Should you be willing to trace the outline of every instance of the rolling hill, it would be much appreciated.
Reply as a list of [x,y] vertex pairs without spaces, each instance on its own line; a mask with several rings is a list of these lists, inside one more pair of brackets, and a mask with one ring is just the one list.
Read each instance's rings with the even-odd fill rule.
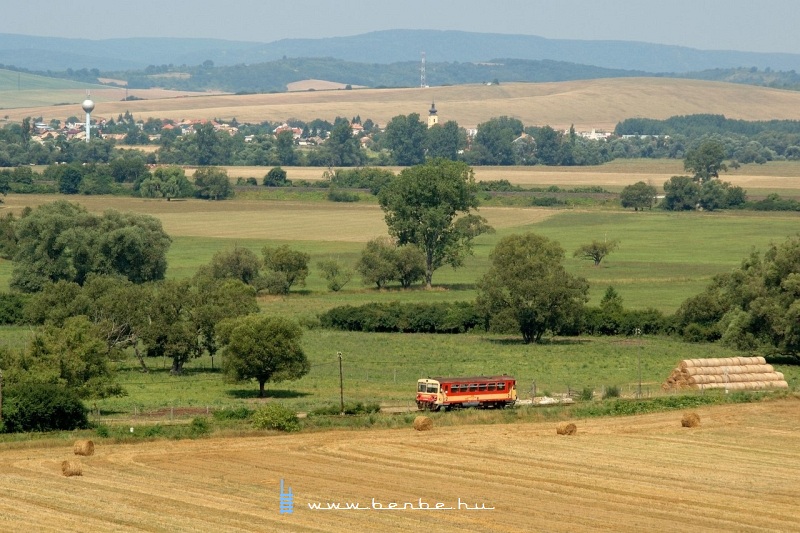
[[[497,85],[463,85],[446,87],[315,91],[269,94],[233,95],[211,95],[131,101],[103,100],[101,93],[92,93],[97,104],[95,117],[114,117],[126,111],[141,119],[152,117],[180,120],[186,118],[236,118],[241,122],[284,121],[291,117],[308,121],[318,118],[333,120],[336,116],[369,118],[384,126],[393,116],[417,113],[424,116],[433,100],[439,112],[440,121],[454,120],[464,127],[471,128],[493,117],[506,116],[517,118],[527,125],[549,125],[565,129],[573,123],[579,130],[600,129],[612,130],[618,122],[628,118],[641,117],[662,119],[677,115],[708,113],[746,120],[800,119],[800,92],[726,83],[667,78],[620,78],[548,83],[512,83]],[[5,110],[10,120],[18,121],[27,116],[63,119],[81,112],[78,103],[67,106],[44,106]],[[147,95],[131,89],[131,96]]]
[[198,65],[209,59],[217,65],[233,65],[261,63],[286,58],[331,58],[354,62],[383,64],[407,61],[418,62],[423,50],[430,62],[484,62],[499,57],[519,59],[562,61],[615,69],[680,73],[717,68],[754,67],[781,70],[800,70],[800,55],[788,54],[703,50],[684,47],[625,41],[560,40],[528,35],[514,35],[452,31],[398,29],[372,32],[348,37],[309,39],[287,39],[263,43],[200,38],[134,38],[98,40],[54,38],[7,34],[0,34],[0,65],[11,65],[37,71],[96,68],[104,71],[142,69],[150,65]]

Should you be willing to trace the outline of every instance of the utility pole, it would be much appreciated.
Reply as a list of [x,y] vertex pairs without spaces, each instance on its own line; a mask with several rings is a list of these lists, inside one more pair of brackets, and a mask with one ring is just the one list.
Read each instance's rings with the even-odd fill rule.
[[337,352],[339,364],[340,391],[340,405],[341,410],[340,412],[343,416],[345,413],[343,394],[343,381],[342,358],[342,352]]
[[637,398],[641,400],[642,394],[642,386],[641,363],[641,353],[642,349],[641,340],[641,329],[636,327],[635,332],[639,341],[639,346],[637,351],[638,357],[638,383]]

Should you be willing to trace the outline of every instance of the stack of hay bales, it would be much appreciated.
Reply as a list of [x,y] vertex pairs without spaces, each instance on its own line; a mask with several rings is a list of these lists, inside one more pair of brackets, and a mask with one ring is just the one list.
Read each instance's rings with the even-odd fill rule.
[[732,358],[698,359],[682,360],[662,385],[663,390],[688,389],[700,390],[709,389],[742,390],[788,389],[788,385],[782,373],[775,371],[772,365],[767,364],[763,357],[736,357]]

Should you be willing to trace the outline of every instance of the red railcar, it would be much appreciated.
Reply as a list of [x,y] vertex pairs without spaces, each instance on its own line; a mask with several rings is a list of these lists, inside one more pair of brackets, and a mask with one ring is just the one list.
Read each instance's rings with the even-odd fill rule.
[[492,408],[502,408],[513,405],[517,398],[515,378],[502,374],[501,376],[459,377],[442,377],[419,379],[417,389],[416,402],[419,409],[435,411],[467,407]]

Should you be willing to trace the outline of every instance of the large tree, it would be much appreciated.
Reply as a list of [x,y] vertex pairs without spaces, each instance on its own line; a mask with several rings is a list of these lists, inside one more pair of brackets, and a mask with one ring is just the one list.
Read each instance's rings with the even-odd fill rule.
[[309,272],[308,264],[310,260],[310,255],[304,252],[293,250],[287,245],[282,245],[278,247],[263,247],[262,252],[264,260],[264,265],[267,271],[265,278],[269,292],[287,294],[293,284],[304,285]]
[[10,383],[45,383],[61,385],[73,390],[82,398],[104,398],[109,396],[125,394],[123,390],[116,382],[111,358],[106,348],[102,331],[85,316],[76,316],[66,319],[62,325],[48,324],[33,334],[30,345],[24,352],[18,354],[6,363],[7,378]]
[[420,119],[419,114],[414,113],[407,115],[400,115],[393,117],[386,127],[384,140],[387,146],[391,151],[396,164],[403,166],[409,166],[423,163],[425,159],[425,143],[427,126]]
[[733,271],[715,277],[704,292],[683,302],[676,314],[676,325],[685,337],[692,340],[717,340],[741,350],[754,351],[767,354],[800,354],[800,237],[794,236],[779,244],[773,244],[762,254],[754,251]]
[[309,372],[310,365],[301,345],[302,331],[298,324],[283,317],[251,315],[220,322],[217,328],[217,335],[223,350],[225,373],[232,379],[237,381],[255,379],[259,385],[259,396],[264,397],[266,383],[298,379]]
[[492,118],[486,122],[478,125],[478,129],[475,139],[475,149],[480,155],[480,163],[491,165],[514,165],[513,141],[523,133],[523,123],[517,119],[503,116]]
[[215,253],[209,264],[201,266],[199,272],[213,279],[237,279],[248,285],[255,285],[259,277],[259,273],[262,263],[255,252],[247,248],[236,246],[232,249],[228,250],[221,250]]
[[426,286],[431,289],[433,271],[446,264],[456,267],[461,266],[464,256],[471,252],[471,243],[474,237],[490,229],[484,218],[470,212],[478,207],[477,190],[472,169],[464,163],[438,159],[403,170],[391,183],[380,191],[379,200],[390,233],[400,245],[412,244],[424,251],[426,268],[425,277]]
[[444,158],[456,161],[459,151],[467,146],[466,132],[454,121],[448,121],[443,124],[436,124],[427,130],[425,146],[427,157],[432,159],[437,158]]
[[665,210],[675,211],[690,210],[696,209],[699,201],[701,186],[691,178],[687,176],[672,176],[663,186],[665,194],[664,200],[661,205]]
[[194,176],[197,197],[205,199],[216,200],[220,200],[232,197],[234,194],[234,190],[231,184],[226,170],[218,167],[204,167],[196,170]]
[[656,188],[642,181],[640,181],[634,184],[626,186],[620,193],[620,200],[621,206],[625,208],[629,207],[633,207],[635,211],[647,209],[651,208],[657,193]]
[[697,146],[687,151],[684,163],[684,169],[694,173],[694,179],[702,183],[708,180],[719,177],[719,172],[723,171],[727,171],[727,167],[724,163],[726,156],[725,146],[718,140],[710,139],[704,141]]
[[532,233],[522,235],[513,235],[503,238],[490,254],[491,267],[479,282],[476,306],[488,317],[508,312],[516,320],[525,343],[538,342],[546,331],[556,331],[562,325],[573,320],[587,299],[588,283],[585,279],[570,275],[563,266],[564,251],[558,243]]
[[90,274],[119,274],[136,283],[163,279],[166,269],[166,256],[171,240],[163,230],[160,221],[148,215],[107,211],[101,216],[90,214],[82,207],[63,200],[39,207],[17,222],[15,231],[18,242],[11,282],[12,287],[25,292],[37,292],[48,282],[64,280],[83,284]]
[[581,245],[574,253],[574,257],[580,257],[586,259],[592,260],[595,266],[599,266],[602,260],[609,254],[614,251],[619,243],[619,240],[607,240],[601,241],[593,240],[592,242]]
[[194,321],[193,308],[194,298],[190,280],[167,280],[153,286],[147,313],[147,326],[143,329],[141,338],[149,357],[168,357],[172,359],[170,374],[182,374],[184,364],[192,358],[200,355],[202,351],[198,329]]
[[329,166],[358,166],[364,163],[366,156],[360,147],[359,140],[353,136],[350,124],[345,120],[341,120],[337,124],[331,131],[323,146],[322,152],[323,158]]

